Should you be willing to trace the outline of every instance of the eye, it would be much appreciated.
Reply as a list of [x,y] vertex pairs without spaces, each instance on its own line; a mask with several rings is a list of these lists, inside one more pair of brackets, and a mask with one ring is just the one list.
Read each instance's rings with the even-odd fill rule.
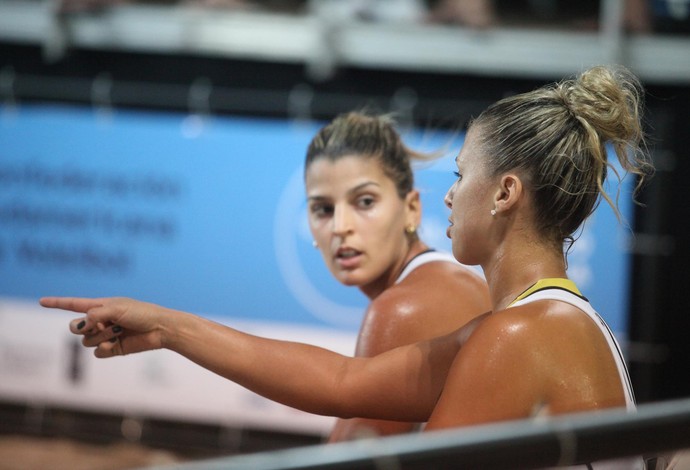
[[458,171],[454,171],[453,173],[458,181],[462,180],[462,176]]
[[315,203],[310,206],[310,213],[318,218],[325,218],[331,216],[333,212],[333,206],[329,204],[321,203]]
[[357,205],[359,208],[366,209],[371,208],[375,203],[375,198],[371,196],[362,196],[357,199]]

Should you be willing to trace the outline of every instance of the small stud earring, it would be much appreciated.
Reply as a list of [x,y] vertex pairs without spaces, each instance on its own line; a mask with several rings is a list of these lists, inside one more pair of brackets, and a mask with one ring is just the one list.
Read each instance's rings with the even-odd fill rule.
[[416,226],[415,226],[411,224],[405,228],[405,232],[410,235],[411,235],[415,234],[416,230]]
[[314,240],[312,241],[312,245],[314,248],[318,248],[318,244],[316,240]]
[[496,209],[492,209],[490,212],[491,215],[494,216],[496,215]]

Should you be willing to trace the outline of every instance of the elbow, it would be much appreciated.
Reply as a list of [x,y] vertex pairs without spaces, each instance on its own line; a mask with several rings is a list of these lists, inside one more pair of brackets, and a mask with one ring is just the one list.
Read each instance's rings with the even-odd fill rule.
[[332,384],[331,402],[331,408],[327,414],[336,417],[343,419],[349,419],[363,416],[364,403],[366,399],[366,392],[359,390],[356,370],[350,367],[351,363],[347,361],[343,361],[337,372],[334,376]]

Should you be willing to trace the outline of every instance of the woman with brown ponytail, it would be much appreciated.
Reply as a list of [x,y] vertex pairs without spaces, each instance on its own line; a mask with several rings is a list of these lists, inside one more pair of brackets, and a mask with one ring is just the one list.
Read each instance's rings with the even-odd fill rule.
[[[566,274],[566,246],[603,196],[611,204],[602,187],[610,165],[605,148],[610,144],[624,171],[639,177],[639,184],[653,170],[644,153],[640,115],[642,96],[637,79],[623,68],[594,67],[575,78],[502,100],[489,107],[472,123],[457,159],[457,179],[444,199],[451,212],[447,234],[452,240],[453,254],[461,263],[481,265],[489,286],[492,312],[445,336],[388,351],[371,358],[350,358],[308,345],[257,338],[185,313],[127,299],[43,298],[43,305],[87,314],[72,321],[69,327],[101,358],[159,348],[168,348],[223,376],[272,399],[313,413],[426,422],[429,430],[548,415],[616,408],[635,409],[634,399],[624,361],[613,335]],[[641,458],[598,465],[593,468],[642,468]]]
[[[458,263],[451,254],[433,250],[419,238],[418,230],[423,215],[419,191],[414,188],[414,178],[411,161],[426,160],[434,156],[415,152],[406,146],[389,118],[352,112],[337,117],[317,133],[308,147],[305,164],[305,180],[309,224],[314,241],[332,275],[342,284],[357,287],[369,300],[359,333],[355,352],[357,356],[373,356],[396,347],[436,337],[455,330],[477,316],[491,309],[486,282],[473,270]],[[407,432],[418,429],[417,423],[353,418],[337,421],[329,437],[330,442]]]

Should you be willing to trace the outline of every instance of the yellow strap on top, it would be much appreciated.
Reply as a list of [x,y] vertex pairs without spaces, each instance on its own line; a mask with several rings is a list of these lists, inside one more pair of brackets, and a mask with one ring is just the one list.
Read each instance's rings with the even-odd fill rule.
[[546,278],[538,281],[518,296],[515,300],[510,303],[508,307],[512,306],[515,303],[527,297],[537,291],[554,287],[569,291],[581,297],[585,297],[580,292],[575,283],[569,279],[561,278]]

